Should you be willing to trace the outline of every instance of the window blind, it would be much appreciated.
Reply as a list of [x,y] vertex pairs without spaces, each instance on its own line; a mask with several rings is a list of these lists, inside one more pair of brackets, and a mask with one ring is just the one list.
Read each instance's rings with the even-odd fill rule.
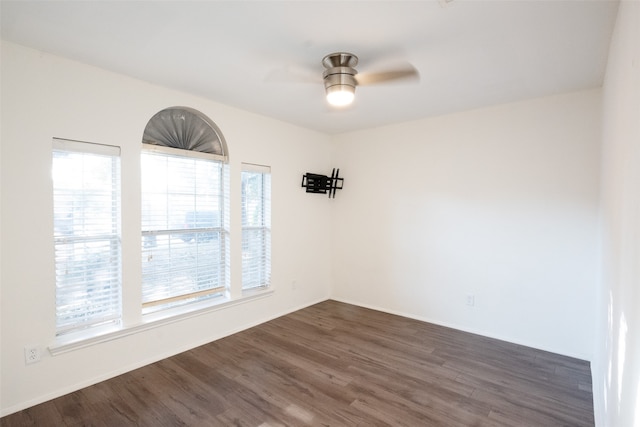
[[271,281],[271,181],[270,168],[265,166],[243,164],[242,179],[242,286],[243,290],[269,286]]
[[143,314],[221,295],[226,291],[226,274],[225,263],[227,248],[227,232],[225,226],[223,163],[214,156],[182,150],[177,155],[175,150],[162,150],[155,149],[142,151],[142,255],[143,277],[142,290]]
[[121,317],[120,226],[119,222],[120,202],[120,160],[118,147],[58,139],[54,139],[52,163],[56,289],[56,331],[58,335],[102,325],[118,323]]

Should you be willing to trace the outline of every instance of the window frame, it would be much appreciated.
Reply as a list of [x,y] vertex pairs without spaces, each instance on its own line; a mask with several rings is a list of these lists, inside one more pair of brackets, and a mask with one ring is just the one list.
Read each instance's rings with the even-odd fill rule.
[[[89,330],[92,334],[119,327],[122,323],[123,310],[122,299],[122,255],[121,232],[121,157],[120,147],[109,145],[58,138],[53,138],[52,147],[52,177],[53,236],[56,296],[55,302],[56,320],[56,337],[65,337],[86,334]],[[92,232],[89,223],[95,220],[85,210],[96,206],[88,204],[86,197],[97,194],[84,185],[86,181],[74,175],[74,182],[83,184],[80,190],[56,186],[56,153],[82,154],[82,177],[86,166],[85,156],[98,156],[111,160],[110,180],[105,183],[104,189],[110,188],[109,192],[110,218],[109,232]],[[91,257],[100,268],[99,275],[94,269],[88,270],[85,258],[74,274],[82,274],[83,278],[90,277],[93,281],[75,280],[69,274],[69,262],[74,262],[76,255],[85,256],[94,251],[96,245],[101,242],[107,242],[108,251],[94,252]],[[75,293],[95,294],[84,299],[84,309],[76,322],[65,321],[62,317],[69,317],[72,310],[60,300],[77,300]],[[72,205],[72,212],[67,212],[65,217],[71,215],[71,221],[64,224],[65,229],[59,233],[57,216],[65,203],[70,201]],[[89,307],[97,307],[96,311],[107,312],[106,316],[89,316]],[[61,247],[69,244],[73,245],[73,253],[66,256]],[[82,214],[78,219],[79,226],[76,225],[76,203],[80,205]],[[70,283],[63,284],[63,278],[59,273],[60,268],[65,270],[62,276],[69,276]],[[71,198],[65,200],[63,193],[72,191]],[[102,262],[106,253],[108,262]],[[80,234],[74,234],[78,226]],[[74,232],[69,233],[69,227],[73,228]],[[103,253],[98,259],[94,256]],[[81,245],[79,254],[77,244]]]
[[[264,289],[271,288],[271,170],[270,166],[247,163],[241,163],[241,221],[242,235],[241,239],[242,259],[242,279],[241,288],[244,293]],[[248,225],[246,219],[247,199],[245,178],[246,174],[254,174],[261,175],[260,199],[252,201],[260,205],[260,225]],[[249,264],[250,258],[245,258],[245,246],[256,243],[247,239],[251,232],[256,232],[261,236],[258,240],[260,254],[257,264],[257,273],[256,272],[256,262]],[[257,275],[259,283],[247,278]]]
[[[144,237],[155,236],[166,236],[192,234],[194,234],[195,244],[199,245],[199,236],[203,234],[216,233],[218,238],[220,253],[218,261],[218,270],[221,277],[217,286],[151,300],[145,301],[143,296],[141,303],[142,316],[152,318],[159,314],[170,315],[174,312],[179,313],[192,307],[200,307],[204,305],[214,304],[219,297],[228,297],[230,285],[229,264],[229,242],[228,211],[229,207],[228,196],[228,176],[226,156],[189,150],[174,148],[152,144],[142,144],[141,159],[141,186],[144,180],[144,172],[142,162],[142,155],[155,155],[166,158],[183,159],[193,159],[197,161],[211,161],[217,163],[219,184],[217,188],[220,210],[219,227],[194,230],[187,228],[166,227],[155,230],[146,230],[141,226],[142,246],[142,260],[144,264],[145,252]],[[144,294],[145,280],[144,267],[143,269],[141,286]],[[141,203],[144,204],[144,190],[141,188]],[[169,292],[171,285],[163,287]],[[141,211],[141,218],[144,223],[144,213]],[[199,271],[196,267],[195,274],[199,275]]]

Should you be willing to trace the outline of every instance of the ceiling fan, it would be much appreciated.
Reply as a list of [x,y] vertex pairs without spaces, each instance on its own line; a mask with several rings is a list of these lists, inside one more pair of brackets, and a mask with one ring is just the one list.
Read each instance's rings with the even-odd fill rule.
[[359,74],[355,68],[358,63],[358,57],[352,53],[342,52],[337,52],[326,55],[323,59],[322,63],[325,69],[322,75],[326,92],[327,100],[331,105],[339,107],[348,105],[353,102],[355,95],[355,86],[370,85],[404,79],[419,79],[419,74],[413,65],[406,63],[394,69],[372,73],[368,73]]

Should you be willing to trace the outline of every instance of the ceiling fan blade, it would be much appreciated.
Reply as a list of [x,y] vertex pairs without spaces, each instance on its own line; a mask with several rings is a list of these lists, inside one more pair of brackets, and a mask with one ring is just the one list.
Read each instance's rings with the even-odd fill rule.
[[416,68],[410,64],[406,64],[402,68],[398,68],[393,70],[369,73],[356,74],[355,78],[358,85],[370,85],[394,81],[405,80],[419,80],[419,74]]

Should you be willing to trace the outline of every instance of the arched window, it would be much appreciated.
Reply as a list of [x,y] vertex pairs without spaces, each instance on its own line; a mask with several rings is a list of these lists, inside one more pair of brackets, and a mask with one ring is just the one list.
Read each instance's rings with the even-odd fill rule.
[[227,169],[228,153],[226,143],[220,130],[210,119],[200,112],[186,107],[171,107],[158,112],[149,121],[143,133],[143,149],[141,157],[142,207],[142,313],[146,314],[178,306],[206,301],[226,294],[228,287],[228,174]]
[[186,107],[171,107],[156,113],[149,121],[144,131],[143,138],[143,143],[179,149],[212,154],[224,157],[225,162],[227,158],[227,149],[225,140],[219,128],[207,116],[196,110]]

